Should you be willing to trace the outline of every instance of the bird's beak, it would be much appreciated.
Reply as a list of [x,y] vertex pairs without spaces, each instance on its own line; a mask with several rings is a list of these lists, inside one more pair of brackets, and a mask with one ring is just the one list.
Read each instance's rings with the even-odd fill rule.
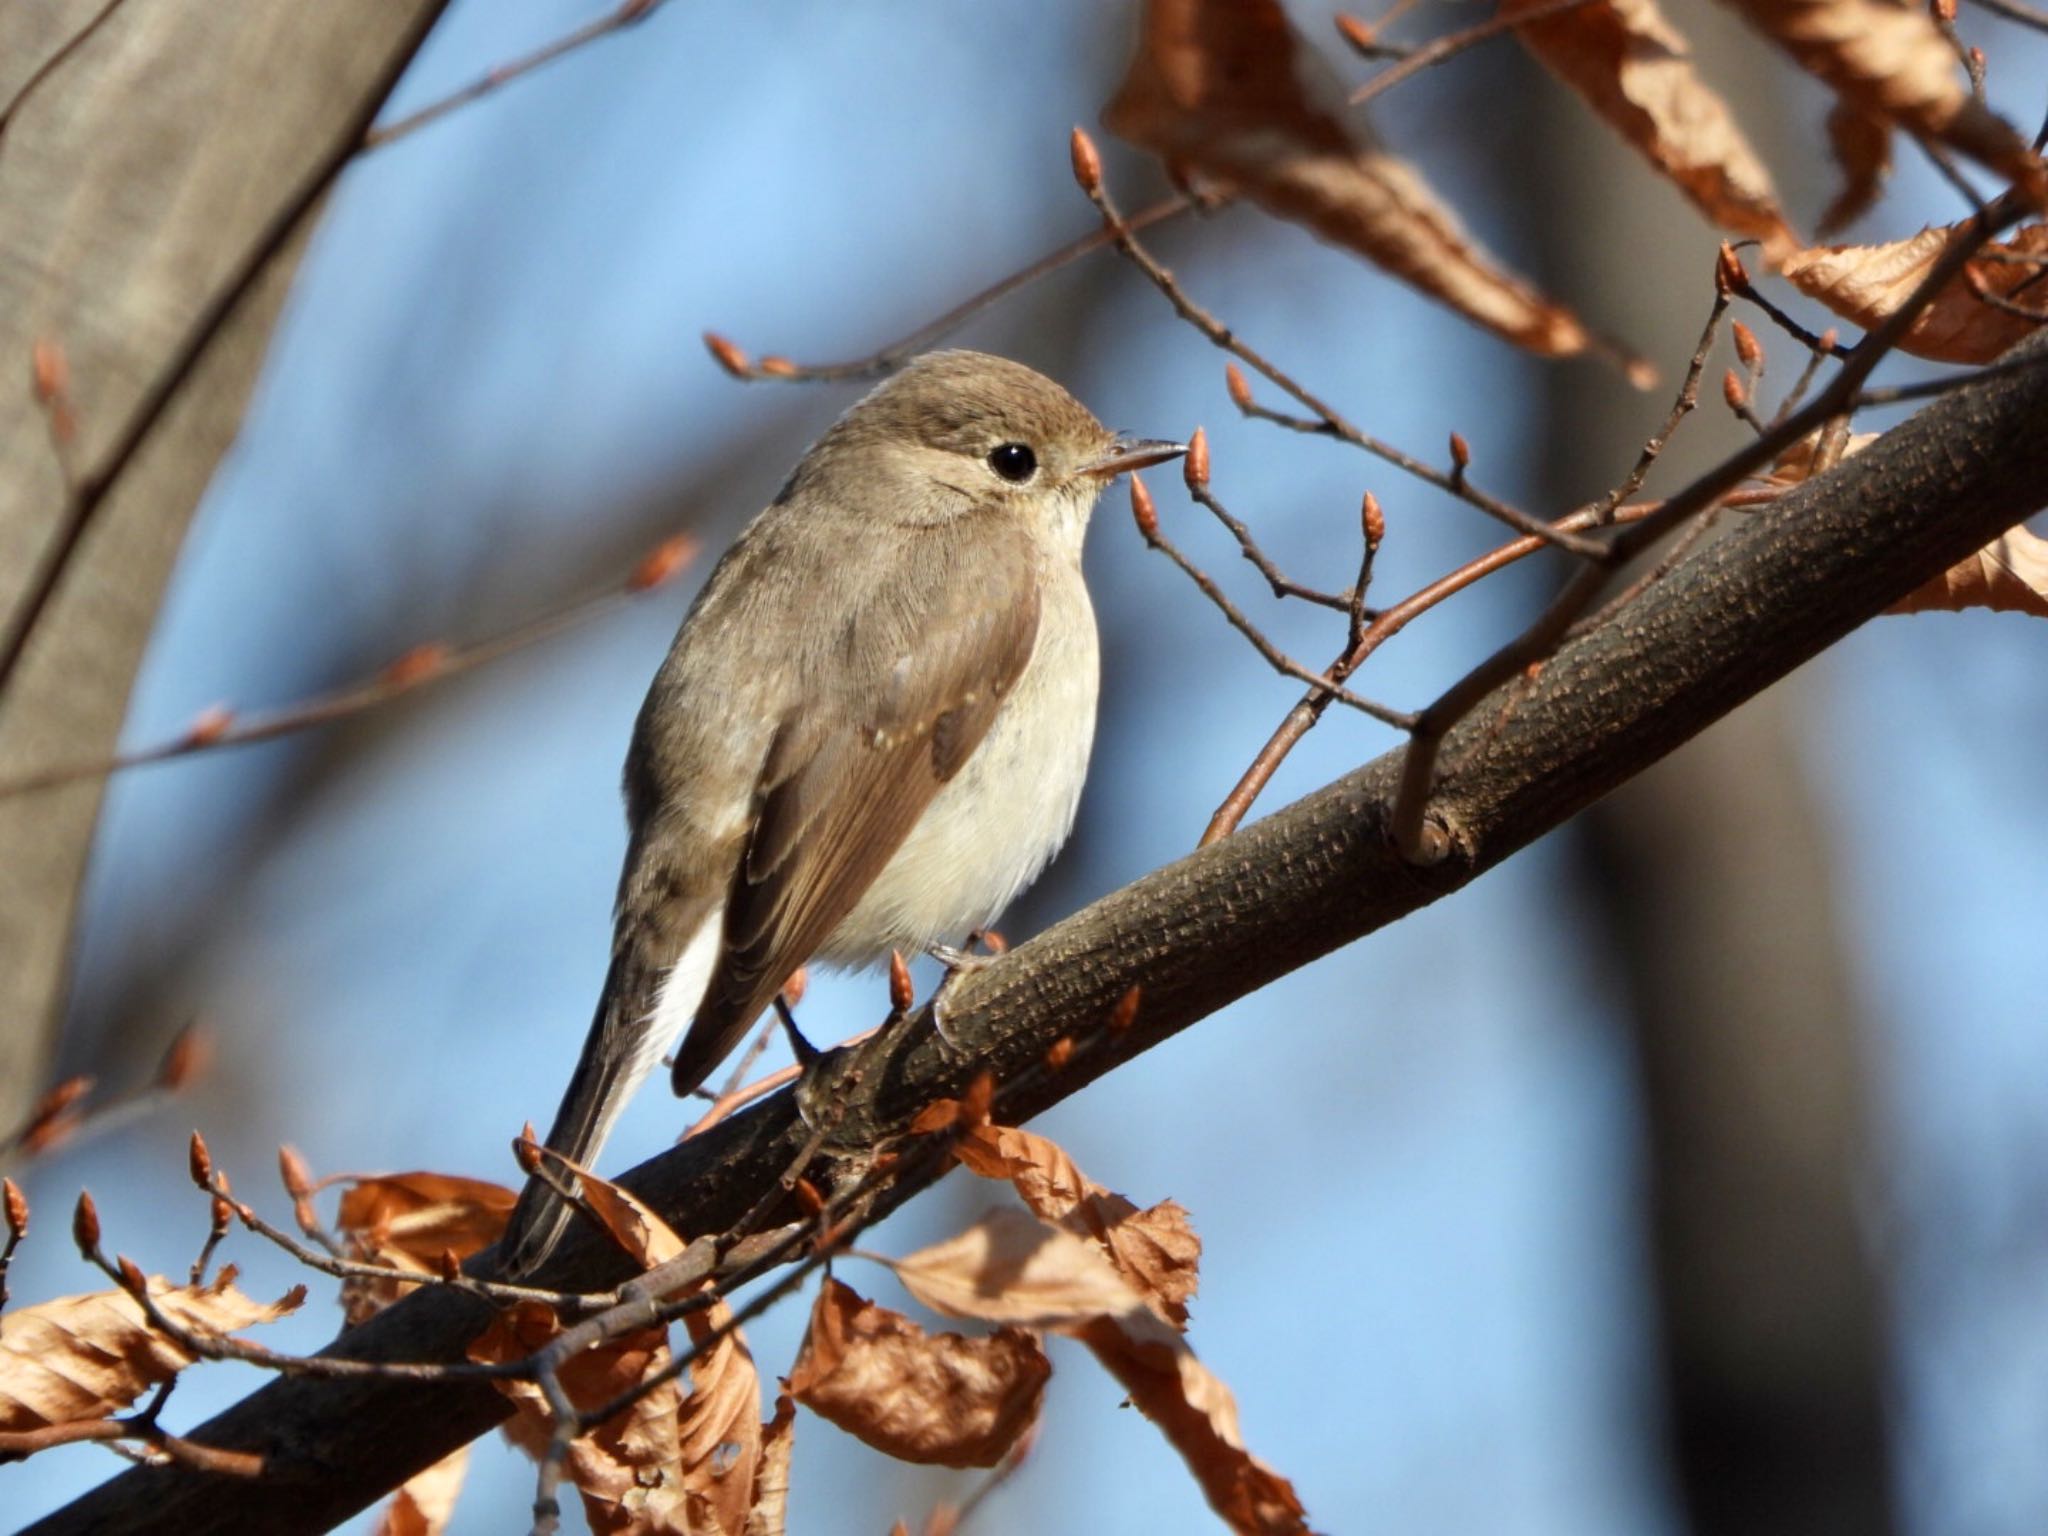
[[1107,480],[1124,473],[1160,464],[1184,455],[1188,449],[1185,444],[1162,440],[1119,438],[1104,455],[1080,467],[1077,474]]

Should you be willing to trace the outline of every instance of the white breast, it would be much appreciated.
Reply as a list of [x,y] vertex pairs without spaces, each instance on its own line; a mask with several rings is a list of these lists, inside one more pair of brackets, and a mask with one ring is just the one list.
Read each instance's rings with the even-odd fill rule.
[[941,789],[889,864],[819,952],[828,963],[860,965],[883,959],[892,947],[915,953],[939,942],[960,943],[970,931],[988,925],[1047,864],[1072,831],[1095,729],[1100,656],[1094,617],[1078,568],[1063,561],[1043,575],[1041,618],[1033,654],[987,734],[957,775]]

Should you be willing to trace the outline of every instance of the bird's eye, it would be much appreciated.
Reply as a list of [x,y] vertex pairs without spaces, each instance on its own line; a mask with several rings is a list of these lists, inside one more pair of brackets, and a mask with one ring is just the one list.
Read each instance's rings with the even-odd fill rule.
[[1000,445],[990,451],[987,461],[994,472],[1007,481],[1020,483],[1030,478],[1037,466],[1036,456],[1030,447],[1021,443],[1011,442]]

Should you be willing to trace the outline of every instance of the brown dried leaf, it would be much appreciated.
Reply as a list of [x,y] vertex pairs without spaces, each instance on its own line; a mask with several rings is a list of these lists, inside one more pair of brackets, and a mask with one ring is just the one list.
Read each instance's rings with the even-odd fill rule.
[[[337,1224],[353,1259],[428,1275],[439,1275],[444,1252],[462,1259],[499,1240],[517,1193],[495,1183],[424,1171],[352,1180],[340,1201]],[[403,1282],[352,1278],[343,1282],[342,1303],[351,1326],[382,1308],[411,1286]]]
[[[1689,45],[1651,0],[1601,0],[1517,27],[1516,34],[1535,56],[1583,97],[1590,107],[1719,227],[1760,240],[1774,262],[1801,244],[1783,217],[1769,173],[1755,154],[1720,96],[1699,77],[1689,56]],[[1508,17],[1542,7],[1548,0],[1504,0],[1500,13]]]
[[878,1451],[909,1462],[957,1467],[995,1466],[1035,1421],[1051,1366],[1035,1336],[1019,1328],[1004,1328],[982,1339],[947,1333],[930,1335],[903,1316],[865,1300],[841,1282],[827,1278],[814,1307],[809,1332],[786,1385],[795,1399]]
[[1214,183],[1244,195],[1278,217],[1303,224],[1324,239],[1355,252],[1508,339],[1547,356],[1583,352],[1591,339],[1574,316],[1498,265],[1471,238],[1410,165],[1345,126],[1343,91],[1320,58],[1290,26],[1277,0],[1147,0],[1139,52],[1102,120],[1113,132]]
[[[1827,433],[1824,429],[1817,429],[1795,442],[1779,456],[1765,480],[1766,484],[1789,489],[1812,477],[1817,468],[1816,461]],[[1877,433],[1853,433],[1844,438],[1829,462],[1819,468],[1830,469],[1876,440]]]
[[[681,1387],[672,1380],[651,1390],[626,1411],[572,1442],[566,1471],[581,1495],[589,1525],[600,1536],[697,1536],[703,1527],[690,1524],[692,1503],[680,1454]],[[622,1337],[600,1349],[583,1352],[564,1364],[559,1378],[573,1405],[589,1410],[665,1369],[670,1359],[666,1330],[655,1328]],[[538,1303],[519,1303],[501,1313],[469,1347],[469,1358],[480,1363],[504,1363],[528,1356],[562,1330],[553,1309]],[[495,1384],[515,1405],[514,1417],[502,1427],[509,1441],[536,1460],[546,1453],[554,1422],[539,1387],[528,1381],[504,1380]]]
[[1844,174],[1844,184],[1819,221],[1818,233],[1828,235],[1852,222],[1872,205],[1892,166],[1892,134],[1889,120],[1841,98],[1830,112],[1826,125],[1830,146]]
[[1923,7],[1889,0],[1728,0],[1755,26],[1849,103],[1950,146],[2034,189],[2037,199],[2048,187],[2041,162],[2018,132],[1973,97],[1955,53]]
[[1972,606],[2048,618],[2048,541],[2021,526],[2011,529],[1974,554],[1918,588],[1886,611],[1893,614],[1961,610]]
[[688,1245],[655,1211],[625,1189],[571,1163],[582,1196],[616,1243],[644,1269],[651,1269],[681,1255]]
[[1141,1212],[1131,1201],[1089,1180],[1057,1142],[1018,1128],[987,1126],[962,1137],[955,1149],[963,1164],[982,1177],[1010,1180],[1028,1206],[1041,1218],[1098,1244],[1125,1280],[1176,1328],[1186,1326],[1188,1301],[1197,1290],[1200,1243],[1184,1209],[1170,1199]]
[[1195,1476],[1211,1506],[1234,1531],[1250,1536],[1307,1536],[1306,1514],[1290,1483],[1246,1449],[1239,1428],[1234,1400],[1226,1385],[1200,1362],[1178,1334],[1150,1313],[1139,1312],[1119,1319],[1102,1318],[1068,1331],[1085,1343],[1128,1393],[1132,1404],[1156,1424]]
[[[0,1316],[0,1430],[16,1431],[103,1417],[126,1408],[145,1391],[170,1379],[193,1360],[176,1341],[153,1329],[135,1298],[118,1289],[58,1298]],[[227,1334],[289,1314],[303,1298],[302,1290],[265,1305],[234,1288],[235,1272],[231,1266],[206,1285],[173,1285],[161,1275],[148,1278],[148,1294],[166,1315],[198,1332]]]
[[379,1518],[372,1536],[439,1536],[446,1530],[466,1476],[468,1449],[465,1445],[408,1480],[397,1491]]
[[1023,1212],[1008,1208],[993,1210],[958,1235],[893,1262],[898,1279],[920,1302],[945,1315],[1032,1327],[1054,1327],[1105,1314],[1118,1314],[1146,1308],[1143,1297],[1115,1268],[1099,1246],[1057,1227],[1047,1226]]
[[753,1508],[748,1513],[744,1530],[745,1536],[785,1536],[791,1457],[793,1449],[794,1399],[785,1391],[778,1395],[773,1416],[761,1429],[761,1454],[756,1466]]
[[678,1436],[683,1486],[688,1500],[689,1530],[741,1535],[757,1502],[757,1480],[763,1452],[759,1375],[742,1334],[733,1327],[730,1307],[722,1300],[685,1316],[692,1342],[700,1347],[720,1329],[728,1330],[690,1364],[691,1394],[682,1405]]
[[[2008,242],[1990,242],[1906,330],[1898,345],[1914,355],[1951,363],[1988,363],[2039,327],[2039,322],[1994,306],[1973,292],[1972,281],[1989,294],[2048,308],[2048,224],[2037,223],[2018,228]],[[1871,246],[1819,246],[1797,253],[1782,264],[1782,274],[1808,296],[1866,329],[1874,328],[1895,311],[1925,277],[1962,226],[1933,226],[1906,240]]]

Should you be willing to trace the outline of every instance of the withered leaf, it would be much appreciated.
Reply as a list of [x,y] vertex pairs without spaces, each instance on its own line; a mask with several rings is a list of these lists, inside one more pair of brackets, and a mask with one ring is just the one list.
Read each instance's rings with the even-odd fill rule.
[[[1688,44],[1651,0],[1601,0],[1520,25],[1515,32],[1524,45],[1719,227],[1758,239],[1774,262],[1801,244],[1784,219],[1771,179],[1720,96],[1700,78],[1690,58]],[[1509,16],[1540,9],[1547,0],[1503,0],[1502,15]]]
[[[2020,227],[2007,242],[1990,242],[1909,326],[1898,344],[1903,350],[1925,358],[1954,363],[1988,363],[2039,327],[2040,322],[1988,302],[1975,289],[2036,309],[2048,310],[2048,223]],[[1922,281],[1963,226],[1932,226],[1905,240],[1870,246],[1821,246],[1798,252],[1781,265],[1782,274],[1805,294],[1868,330],[1894,312]]]
[[1217,186],[1244,195],[1278,217],[1302,224],[1327,241],[1355,252],[1511,341],[1547,356],[1585,351],[1592,338],[1573,315],[1500,266],[1480,248],[1411,166],[1376,145],[1362,126],[1354,133],[1343,118],[1343,92],[1320,58],[1290,26],[1277,0],[1146,0],[1139,52],[1102,118],[1111,131]]
[[1920,587],[1886,611],[1895,614],[1959,610],[1976,607],[2048,618],[2048,541],[2019,525]]
[[1833,233],[1859,217],[1875,200],[1892,165],[1892,130],[1888,120],[1845,99],[1839,99],[1829,114],[1826,125],[1830,146],[1844,176],[1843,186],[1819,220],[1818,231],[1824,235]]
[[1802,67],[1828,84],[1839,96],[1865,110],[1967,154],[2042,194],[2048,190],[2040,160],[2015,129],[1974,98],[1956,55],[1923,6],[1887,0],[1727,0],[1759,30],[1771,38]]
[[689,1364],[690,1396],[682,1403],[678,1434],[683,1483],[690,1505],[691,1530],[741,1535],[757,1502],[757,1478],[763,1452],[759,1377],[750,1352],[739,1330],[730,1327],[733,1313],[723,1300],[685,1316],[692,1342],[704,1350]]
[[1197,1290],[1200,1243],[1183,1208],[1169,1199],[1141,1212],[1129,1200],[1088,1179],[1059,1144],[1023,1129],[990,1125],[962,1136],[954,1148],[964,1165],[982,1177],[1009,1180],[1032,1211],[1042,1219],[1098,1243],[1127,1282],[1177,1328],[1186,1326],[1188,1301]]
[[773,1415],[761,1428],[761,1453],[756,1467],[753,1508],[748,1512],[744,1536],[785,1536],[791,1460],[793,1448],[794,1400],[786,1390],[778,1394]]
[[659,1215],[629,1191],[579,1167],[574,1170],[581,1195],[618,1245],[644,1269],[651,1269],[682,1255],[687,1245]]
[[[439,1274],[442,1255],[451,1253],[459,1261],[499,1240],[517,1193],[496,1183],[427,1171],[414,1171],[352,1180],[340,1200],[337,1226],[353,1259],[426,1275]],[[411,1286],[394,1280],[349,1278],[342,1286],[343,1311],[352,1325],[382,1308]]]
[[[117,1289],[57,1298],[0,1315],[0,1430],[15,1431],[99,1418],[124,1410],[147,1390],[171,1379],[194,1359],[175,1340],[155,1330],[138,1301]],[[201,1286],[174,1285],[159,1275],[147,1279],[150,1297],[164,1314],[199,1333],[226,1334],[274,1320],[296,1309],[303,1297],[302,1289],[266,1305],[235,1289],[231,1267]]]
[[923,1304],[945,1315],[1034,1327],[1054,1327],[1101,1315],[1145,1309],[1143,1297],[1116,1269],[1098,1245],[1007,1207],[991,1211],[956,1236],[896,1260],[891,1267],[903,1285]]
[[[681,1386],[672,1380],[652,1389],[627,1410],[572,1442],[566,1469],[582,1499],[591,1529],[605,1536],[697,1536],[680,1448]],[[559,1376],[572,1404],[589,1410],[663,1371],[670,1359],[666,1330],[655,1328],[622,1337],[597,1350],[586,1351],[565,1362]],[[469,1347],[469,1358],[482,1363],[503,1363],[527,1357],[562,1330],[551,1307],[530,1302],[516,1304],[499,1315]],[[515,1405],[514,1416],[503,1427],[507,1439],[536,1460],[546,1452],[554,1421],[539,1387],[528,1381],[505,1380],[494,1383]]]
[[1034,1422],[1051,1366],[1034,1334],[1009,1327],[981,1339],[946,1333],[931,1335],[903,1316],[865,1300],[841,1282],[827,1278],[813,1309],[809,1331],[786,1385],[795,1399],[877,1450],[909,1462],[960,1467],[995,1466]]
[[463,1446],[410,1479],[399,1488],[380,1516],[372,1536],[440,1536],[447,1528],[466,1476],[469,1447]]
[[1155,1423],[1187,1464],[1212,1508],[1241,1536],[1307,1536],[1305,1512],[1290,1483],[1244,1447],[1234,1401],[1226,1385],[1196,1358],[1181,1336],[1151,1313],[1142,1312],[1118,1318],[1101,1318],[1067,1331],[1084,1342],[1127,1392],[1133,1405]]

